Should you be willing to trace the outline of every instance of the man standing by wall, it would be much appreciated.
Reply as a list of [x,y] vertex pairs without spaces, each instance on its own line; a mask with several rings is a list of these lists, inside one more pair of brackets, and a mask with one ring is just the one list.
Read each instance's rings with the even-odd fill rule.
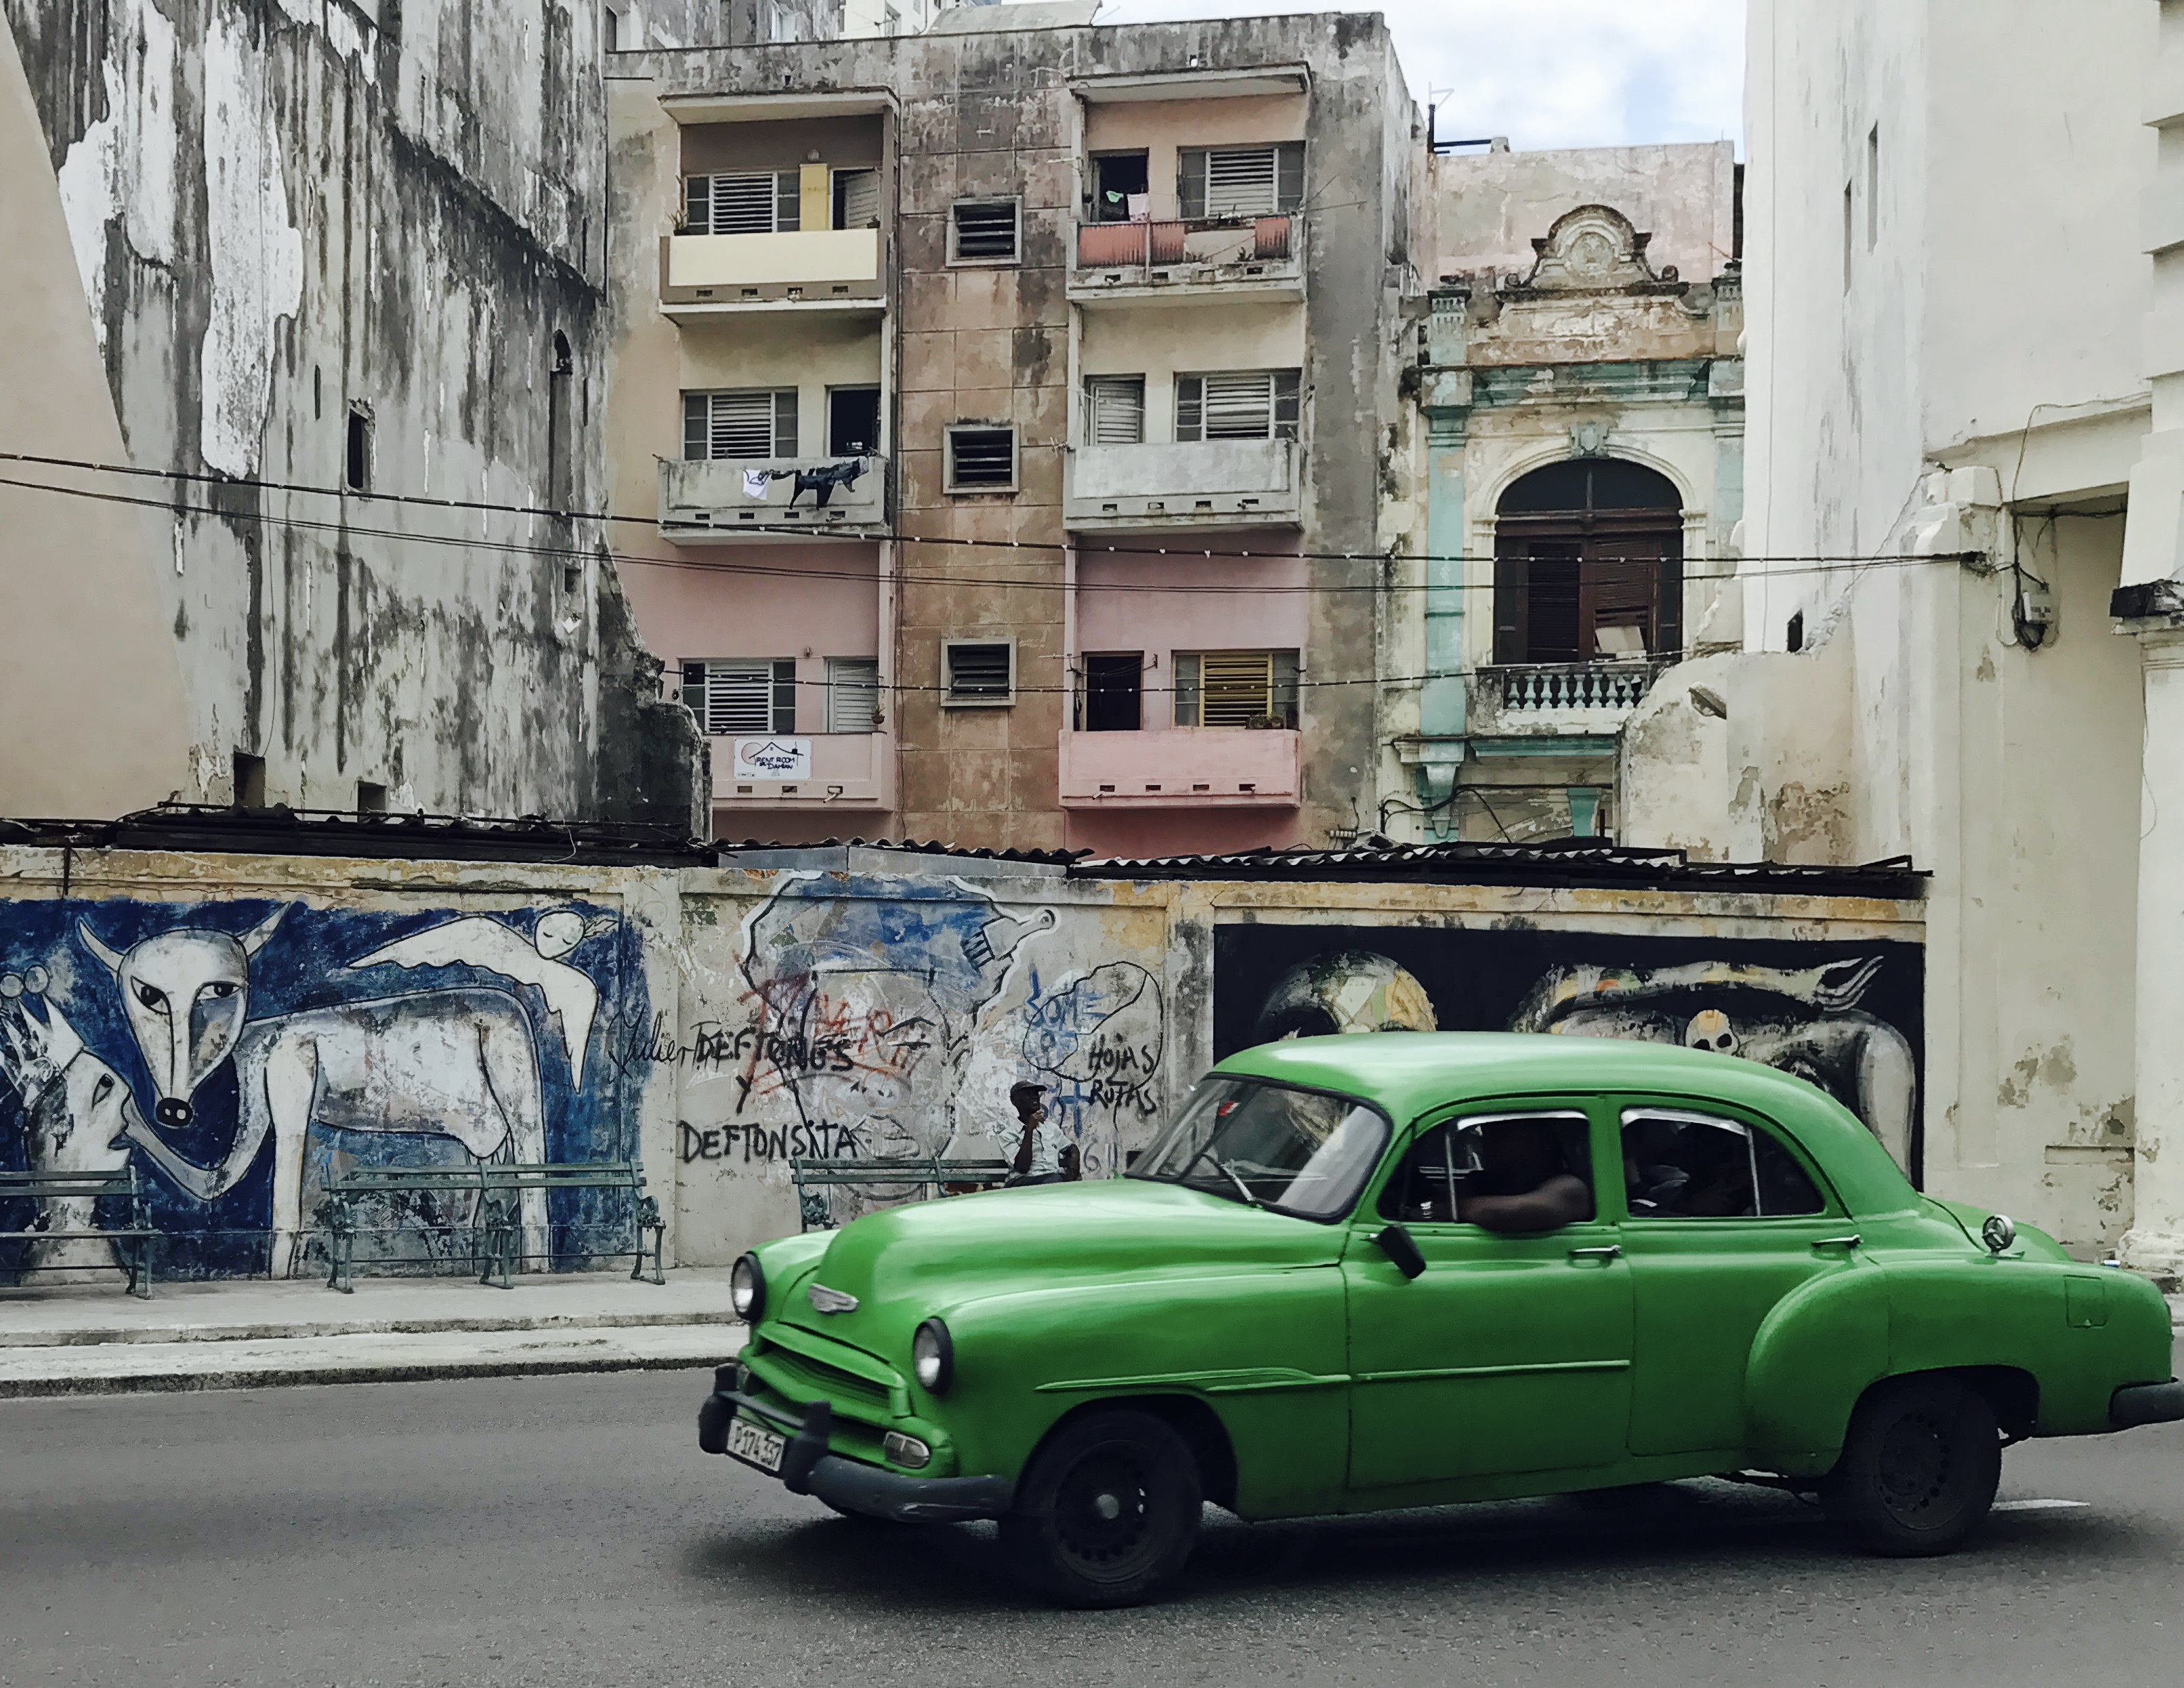
[[1011,1087],[1009,1098],[1020,1122],[1022,1135],[1011,1162],[1011,1187],[1062,1181],[1065,1176],[1061,1162],[1057,1131],[1049,1126],[1042,1099],[1047,1087],[1032,1082],[1020,1082]]

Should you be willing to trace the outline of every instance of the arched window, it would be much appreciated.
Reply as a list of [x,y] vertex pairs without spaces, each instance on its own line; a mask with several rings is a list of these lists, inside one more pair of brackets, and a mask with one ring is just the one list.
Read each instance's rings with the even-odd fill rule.
[[1680,496],[1668,478],[1642,465],[1612,458],[1579,458],[1552,465],[1520,477],[1504,492],[1497,507],[1495,601],[1495,660],[1497,665],[1624,660],[1680,655],[1681,647],[1682,525]]

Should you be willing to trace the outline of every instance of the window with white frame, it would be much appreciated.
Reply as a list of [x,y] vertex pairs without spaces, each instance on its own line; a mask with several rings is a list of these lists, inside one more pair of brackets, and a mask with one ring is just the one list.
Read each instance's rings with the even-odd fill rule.
[[1300,667],[1297,652],[1291,650],[1223,650],[1172,654],[1175,723],[1178,727],[1296,728]]
[[1019,256],[1021,226],[1020,201],[1012,198],[1003,200],[960,200],[952,204],[950,220],[949,261],[953,264],[1015,263]]
[[1175,438],[1181,443],[1223,439],[1295,439],[1298,437],[1301,398],[1299,370],[1264,370],[1178,375],[1175,385]]
[[1093,376],[1084,382],[1086,443],[1098,446],[1142,443],[1145,437],[1145,379],[1144,376]]
[[1014,490],[1017,479],[1016,433],[1012,426],[962,425],[948,429],[946,457],[948,492],[1003,492]]
[[688,393],[683,394],[685,460],[757,460],[794,458],[798,454],[797,391],[794,388]]
[[827,658],[827,731],[830,733],[870,733],[876,728],[879,709],[878,663],[877,658]]
[[683,233],[690,235],[756,234],[794,231],[800,228],[801,196],[800,171],[793,170],[780,171],[694,175],[685,179]]
[[1303,142],[1295,142],[1245,148],[1184,148],[1178,153],[1179,215],[1185,220],[1232,219],[1290,213],[1301,208],[1303,184]]
[[686,660],[682,665],[682,697],[708,736],[795,733],[795,659],[739,659]]
[[1000,706],[1013,703],[1015,644],[1010,640],[950,640],[943,643],[944,707]]

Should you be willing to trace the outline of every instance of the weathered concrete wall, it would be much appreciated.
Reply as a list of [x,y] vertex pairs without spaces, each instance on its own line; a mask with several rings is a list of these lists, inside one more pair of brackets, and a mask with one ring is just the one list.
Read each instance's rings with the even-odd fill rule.
[[[0,861],[0,1166],[140,1163],[168,1244],[164,1272],[212,1276],[313,1270],[324,1255],[313,1209],[331,1172],[355,1166],[640,1156],[671,1222],[670,1259],[712,1265],[800,1222],[788,1162],[801,1156],[1009,1153],[1008,1086],[1034,1078],[1093,1177],[1115,1173],[1217,1056],[1268,1036],[1389,1028],[1557,1031],[1702,1044],[1799,1072],[1842,1097],[1914,1169],[1921,1152],[1920,908],[1858,897],[1508,887],[1091,881],[989,861],[918,870],[621,870],[10,849]],[[585,1264],[627,1217],[620,1198],[590,1197],[532,1215],[557,1268]],[[448,1213],[412,1206],[375,1210],[370,1251],[416,1267],[460,1248]],[[140,984],[187,1010],[199,1034],[182,1056]],[[52,1244],[0,1262],[32,1273],[103,1256]],[[265,1082],[303,1045],[318,1061],[315,1089]],[[833,1197],[842,1217],[884,1190]],[[2028,1195],[2016,1208],[2044,1223],[2057,1218]]]
[[363,10],[342,0],[216,0],[170,12],[152,0],[8,0],[7,18],[28,74],[123,439],[114,458],[198,480],[109,482],[174,505],[157,606],[180,656],[187,746],[159,793],[226,799],[237,754],[262,758],[266,799],[346,809],[367,782],[398,808],[633,818],[692,816],[701,764],[679,712],[654,710],[643,671],[597,523],[505,512],[457,515],[344,493],[352,426],[361,426],[367,490],[570,510],[599,507],[604,138],[597,7],[552,0],[410,0]]

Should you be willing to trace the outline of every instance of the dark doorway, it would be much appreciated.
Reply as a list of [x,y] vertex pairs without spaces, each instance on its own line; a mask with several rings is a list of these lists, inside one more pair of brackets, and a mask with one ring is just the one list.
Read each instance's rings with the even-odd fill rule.
[[1084,657],[1084,730],[1088,732],[1136,731],[1141,727],[1142,684],[1142,652],[1089,654]]
[[828,453],[834,457],[877,454],[879,448],[880,392],[877,386],[830,388],[828,397]]
[[1682,523],[1680,497],[1667,478],[1639,465],[1613,459],[1576,459],[1548,466],[1520,478],[1505,492],[1497,507],[1495,604],[1495,662],[1499,665],[1635,660],[1681,654]]
[[1134,195],[1142,199],[1149,192],[1148,153],[1138,152],[1099,155],[1093,159],[1093,220],[1101,222],[1128,221],[1133,217],[1129,202]]

